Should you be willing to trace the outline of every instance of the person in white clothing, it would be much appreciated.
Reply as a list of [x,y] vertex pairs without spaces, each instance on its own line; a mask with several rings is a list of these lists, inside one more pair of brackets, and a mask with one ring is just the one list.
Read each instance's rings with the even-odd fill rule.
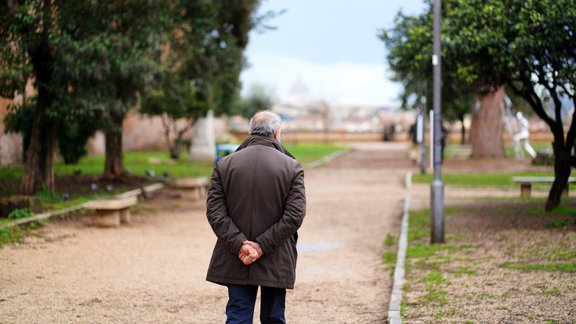
[[523,158],[523,153],[520,146],[520,142],[524,141],[523,147],[533,159],[536,157],[536,153],[532,146],[530,145],[529,140],[529,123],[527,119],[523,116],[522,112],[517,112],[515,117],[516,117],[519,127],[518,131],[513,138],[515,146],[516,154],[517,158]]

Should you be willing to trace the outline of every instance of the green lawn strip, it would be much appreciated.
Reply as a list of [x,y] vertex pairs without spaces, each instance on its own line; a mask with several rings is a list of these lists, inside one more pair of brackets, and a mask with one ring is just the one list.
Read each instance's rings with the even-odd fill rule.
[[[450,254],[452,252],[470,248],[470,244],[462,244],[454,236],[447,233],[447,240],[453,244],[430,244],[430,211],[426,209],[415,211],[410,213],[408,234],[408,244],[406,258],[406,274],[408,285],[405,286],[405,293],[407,290],[410,282],[424,282],[425,293],[417,303],[426,307],[443,306],[448,304],[446,286],[451,284],[443,274],[442,269],[445,265],[458,260]],[[456,311],[452,309],[442,309],[437,312],[436,317],[449,316],[446,312],[451,313]],[[458,275],[467,274],[475,274],[475,269],[457,269]],[[445,209],[445,215],[450,215],[459,212],[459,209],[449,207]],[[424,273],[423,277],[415,278],[411,276],[416,273],[415,269],[419,272]],[[411,306],[407,303],[402,303],[402,314],[405,314],[406,308]]]
[[[210,176],[214,166],[212,162],[193,162],[188,160],[188,153],[183,153],[179,161],[170,159],[168,153],[163,151],[147,151],[145,152],[126,152],[123,157],[125,170],[137,176],[145,176],[147,170],[153,171],[157,177],[162,177],[165,172],[175,178],[202,176]],[[344,146],[330,144],[310,143],[300,143],[298,144],[287,144],[286,147],[300,162],[305,163],[312,162],[332,153],[345,150]],[[83,175],[96,176],[100,176],[103,172],[105,156],[99,155],[97,156],[87,156],[82,158],[78,164],[68,165],[58,162],[55,166],[55,174],[57,177],[62,176],[71,176],[78,172]],[[18,192],[19,182],[23,173],[23,166],[2,166],[0,169],[0,181],[3,185],[0,188],[0,197],[9,196]]]
[[559,261],[572,260],[576,261],[576,249],[571,249],[568,246],[561,244],[557,249],[547,255],[547,260],[550,261]]
[[0,248],[7,244],[11,244],[21,242],[23,235],[22,231],[18,228],[14,227],[15,228],[10,228],[0,227]]
[[[550,153],[552,149],[552,145],[551,143],[543,142],[536,142],[538,143],[531,142],[530,144],[536,152],[550,151]],[[505,156],[512,158],[516,157],[515,149],[513,145],[510,145],[505,148]],[[530,158],[526,151],[523,151],[526,158]],[[521,149],[524,150],[523,146]]]
[[382,262],[387,266],[390,271],[389,273],[391,277],[393,277],[397,260],[397,254],[396,239],[392,234],[388,233],[384,241],[384,251],[382,255]]
[[515,263],[507,262],[503,264],[502,263],[502,267],[509,269],[517,270],[525,272],[541,271],[548,272],[556,272],[558,271],[563,272],[576,273],[576,262],[569,262],[547,263]]
[[9,224],[15,221],[12,219],[4,218],[0,218],[0,227],[5,226],[3,225]]
[[[180,160],[171,160],[166,152],[154,151],[146,152],[128,152],[124,154],[124,166],[125,170],[132,174],[139,176],[145,176],[147,170],[153,171],[157,177],[162,177],[165,172],[172,177],[177,178],[200,176],[210,176],[213,169],[213,163],[209,162],[192,162],[188,160],[188,154],[183,154]],[[76,170],[80,170],[82,175],[89,175],[98,176],[103,173],[104,163],[104,156],[89,156],[81,159],[77,165],[66,165],[59,162],[54,169],[57,176],[73,175]]]
[[[462,145],[454,143],[449,143],[446,145],[445,154],[446,158],[461,157],[466,157],[470,156],[471,152],[471,147],[468,145]],[[536,152],[551,151],[552,149],[551,143],[547,142],[530,142],[531,146],[533,147]],[[514,158],[516,157],[515,149],[513,143],[508,143],[505,148],[504,153],[505,157]],[[530,156],[524,151],[524,155],[527,159]],[[521,150],[524,150],[523,146]]]
[[42,204],[44,212],[48,212],[62,209],[85,203],[94,200],[107,198],[119,193],[121,191],[117,190],[110,193],[103,193],[93,194],[82,196],[77,197],[69,200],[63,201],[58,195],[52,196],[41,196]]
[[332,154],[336,152],[345,150],[346,147],[337,145],[320,143],[301,143],[297,144],[284,144],[285,148],[299,161],[302,163],[309,163],[320,159],[328,155]]
[[[549,177],[553,175],[549,172],[517,172],[515,173],[488,173],[484,174],[476,173],[444,173],[442,176],[445,185],[457,187],[493,187],[505,189],[515,189],[519,188],[519,184],[512,183],[512,177],[527,176]],[[430,174],[413,174],[412,182],[420,184],[430,184],[434,175]],[[535,190],[548,190],[551,185],[543,184],[533,184],[532,189]]]
[[[158,178],[165,172],[176,178],[199,176],[210,176],[214,166],[212,162],[191,162],[188,158],[188,153],[183,153],[179,161],[170,159],[167,152],[159,151],[146,151],[144,152],[126,152],[123,158],[125,170],[135,175],[141,176],[145,176],[146,170],[153,170]],[[308,163],[319,159],[327,155],[347,149],[346,147],[332,144],[308,143],[300,143],[298,144],[285,144],[286,148],[302,163]],[[105,156],[99,155],[83,157],[78,164],[72,165],[66,165],[60,162],[56,163],[55,170],[56,176],[74,175],[79,170],[81,174],[86,175],[100,176],[103,172]],[[4,183],[15,182],[19,181],[23,173],[22,166],[5,166],[0,168],[0,182]],[[0,195],[2,195],[2,191],[15,191],[4,188],[0,188]]]

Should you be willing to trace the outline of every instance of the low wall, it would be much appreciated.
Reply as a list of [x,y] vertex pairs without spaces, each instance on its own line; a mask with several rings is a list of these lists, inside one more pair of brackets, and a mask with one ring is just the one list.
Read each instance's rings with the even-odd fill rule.
[[17,164],[22,162],[22,136],[18,134],[9,134],[5,133],[5,129],[4,122],[5,118],[8,113],[8,106],[11,101],[0,97],[0,165],[4,165]]

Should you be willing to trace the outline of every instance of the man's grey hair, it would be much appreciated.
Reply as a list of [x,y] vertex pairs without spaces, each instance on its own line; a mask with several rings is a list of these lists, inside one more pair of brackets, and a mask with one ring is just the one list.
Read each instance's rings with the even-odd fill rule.
[[257,113],[250,119],[249,124],[249,135],[273,136],[276,130],[280,129],[281,122],[281,118],[276,114],[270,111],[261,111]]

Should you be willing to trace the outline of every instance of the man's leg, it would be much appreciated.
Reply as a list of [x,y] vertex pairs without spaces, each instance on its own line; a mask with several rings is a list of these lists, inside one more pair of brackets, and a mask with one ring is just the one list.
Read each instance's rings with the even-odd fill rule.
[[261,287],[261,311],[260,319],[262,324],[286,324],[285,315],[285,305],[286,289],[278,288],[265,287]]
[[524,142],[524,147],[525,149],[532,158],[535,158],[537,154],[533,148],[530,144],[528,138],[526,138]]
[[516,159],[523,159],[523,152],[521,148],[521,145],[519,136],[518,135],[520,134],[516,134],[513,138],[514,143],[514,147],[515,151]]
[[229,300],[226,307],[227,324],[251,324],[253,321],[254,308],[258,286],[242,285],[228,285]]

